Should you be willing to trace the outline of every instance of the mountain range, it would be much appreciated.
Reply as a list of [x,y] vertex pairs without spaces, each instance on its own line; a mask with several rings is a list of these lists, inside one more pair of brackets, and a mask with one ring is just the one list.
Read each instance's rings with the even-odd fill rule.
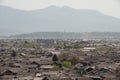
[[63,31],[70,32],[120,32],[120,19],[118,18],[113,17],[108,15],[106,15],[100,12],[95,10],[91,10],[83,9],[77,10],[66,6],[62,7],[51,6],[43,9],[30,11],[25,11],[12,8],[4,6],[0,6],[0,34],[1,36],[6,35],[13,35],[25,33],[40,32],[65,32]]
[[117,39],[118,40],[119,39],[120,41],[120,32],[83,32],[79,33],[69,32],[34,32],[36,33],[31,33],[23,34],[12,36],[7,37],[9,40],[9,38],[16,39],[103,39],[101,40],[105,39],[111,40],[115,39],[113,40]]

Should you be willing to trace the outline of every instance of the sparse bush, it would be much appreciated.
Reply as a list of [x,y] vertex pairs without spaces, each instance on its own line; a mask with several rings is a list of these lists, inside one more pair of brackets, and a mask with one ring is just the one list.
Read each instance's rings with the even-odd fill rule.
[[57,71],[60,70],[59,66],[55,65],[53,65],[53,70]]
[[71,66],[71,62],[67,61],[63,61],[62,64],[63,67],[67,68],[71,68],[72,64]]

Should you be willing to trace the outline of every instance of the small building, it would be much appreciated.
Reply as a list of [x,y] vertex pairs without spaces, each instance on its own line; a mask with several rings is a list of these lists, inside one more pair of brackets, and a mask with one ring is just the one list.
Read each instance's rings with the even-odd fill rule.
[[42,65],[41,64],[40,69],[45,70],[53,70],[53,65]]
[[84,47],[82,50],[82,51],[89,52],[89,51],[97,49],[94,47]]
[[9,75],[16,75],[17,73],[17,71],[15,71],[8,69],[9,70],[4,70],[4,71],[0,73],[0,76]]
[[35,79],[31,76],[27,76],[25,77],[21,77],[17,80],[33,80]]

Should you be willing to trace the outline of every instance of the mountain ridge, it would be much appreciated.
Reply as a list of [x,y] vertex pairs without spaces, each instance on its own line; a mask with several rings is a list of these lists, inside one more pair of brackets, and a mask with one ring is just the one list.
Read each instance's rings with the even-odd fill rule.
[[0,35],[12,35],[25,33],[38,32],[63,32],[64,30],[70,32],[106,32],[120,32],[120,19],[118,18],[117,18],[103,14],[101,12],[94,10],[78,10],[68,7],[54,7],[54,6],[38,10],[32,11],[25,11],[19,10],[12,8],[2,6],[2,9],[0,5],[0,27]]
[[74,32],[35,32],[33,33],[19,34],[20,35],[9,36],[9,38],[13,38],[14,40],[14,38],[21,39],[27,39],[25,38],[32,39],[120,39],[120,32],[82,32],[78,33]]

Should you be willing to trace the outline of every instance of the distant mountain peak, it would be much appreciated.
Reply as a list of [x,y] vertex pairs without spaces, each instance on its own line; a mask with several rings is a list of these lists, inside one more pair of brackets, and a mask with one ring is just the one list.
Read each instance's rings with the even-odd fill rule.
[[[57,6],[51,5],[53,6],[49,6],[42,9],[57,9],[61,7]],[[39,10],[40,10],[40,9],[39,8]]]
[[65,30],[71,32],[100,32],[104,31],[111,32],[120,32],[120,19],[103,14],[100,12],[95,10],[83,9],[74,9],[70,7],[65,6],[61,7],[54,6],[50,6],[46,8],[32,11],[26,11],[18,10],[13,8],[2,6],[0,6],[0,35],[11,35],[23,33],[40,32],[62,32]]

